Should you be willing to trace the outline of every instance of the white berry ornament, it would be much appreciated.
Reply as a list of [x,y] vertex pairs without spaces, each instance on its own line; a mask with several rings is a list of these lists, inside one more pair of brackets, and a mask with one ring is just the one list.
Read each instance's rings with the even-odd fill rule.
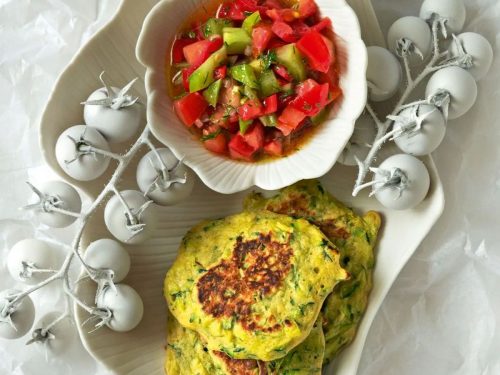
[[88,126],[97,130],[111,143],[120,143],[128,140],[137,133],[141,124],[143,109],[137,98],[127,94],[137,79],[135,79],[129,83],[122,89],[108,86],[103,79],[103,72],[99,78],[104,87],[93,92],[83,104],[84,106],[84,118],[85,122]]
[[22,208],[32,210],[40,222],[50,227],[57,228],[62,228],[71,225],[79,216],[82,206],[82,202],[79,194],[72,186],[62,181],[48,181],[41,183],[37,188],[28,182],[28,184],[34,193],[35,198],[37,202],[28,205]]
[[16,339],[25,335],[31,328],[34,322],[35,312],[34,305],[31,297],[26,296],[12,305],[10,302],[12,302],[15,295],[19,295],[20,291],[12,289],[0,292],[0,338],[9,339]]
[[60,167],[71,177],[80,181],[88,181],[96,179],[106,171],[110,162],[110,157],[102,154],[98,151],[110,152],[108,143],[102,135],[95,129],[82,125],[76,125],[65,130],[58,138],[55,149],[55,156]]
[[368,56],[367,78],[368,88],[368,95],[369,99],[375,102],[385,101],[395,95],[399,88],[401,83],[402,77],[401,67],[396,57],[388,50],[384,48],[376,46],[371,46],[367,48]]
[[59,266],[59,258],[57,250],[44,241],[36,239],[27,239],[17,242],[11,249],[7,256],[7,267],[10,274],[15,280],[31,285],[39,283],[49,277]]
[[143,316],[144,308],[142,300],[138,293],[134,289],[127,285],[123,284],[118,284],[115,288],[109,287],[104,289],[97,297],[97,308],[110,310],[111,314],[108,320],[103,322],[111,329],[118,332],[127,332],[135,328],[140,322]]
[[420,204],[424,199],[428,192],[430,184],[430,177],[427,168],[420,160],[413,156],[405,154],[400,154],[389,157],[377,168],[370,169],[375,173],[371,184],[373,188],[371,195],[375,195],[376,199],[384,206],[391,209],[400,210],[404,210],[413,208]]
[[387,41],[390,50],[401,57],[406,54],[409,56],[409,61],[412,66],[421,65],[423,62],[430,54],[432,46],[432,37],[430,27],[425,21],[418,17],[408,16],[399,19],[393,23],[388,32]]
[[34,344],[37,349],[45,355],[60,356],[68,351],[76,341],[76,334],[72,323],[69,316],[63,315],[59,312],[53,311],[42,316],[35,325],[31,335],[33,337],[25,344],[27,345]]
[[84,260],[88,266],[98,270],[107,270],[112,271],[111,280],[117,283],[122,281],[127,275],[130,269],[131,261],[128,253],[121,244],[114,240],[110,239],[101,239],[91,243],[87,248],[84,255]]
[[360,160],[364,160],[370,151],[371,145],[376,136],[376,125],[371,117],[367,114],[362,114],[356,121],[353,134],[341,155],[339,161],[342,165],[353,166],[357,165],[356,158]]
[[144,197],[141,192],[133,190],[120,191],[116,191],[114,196],[108,202],[105,207],[104,216],[106,226],[113,236],[120,241],[129,244],[135,244],[142,243],[151,236],[156,224],[156,216],[154,208],[151,205],[152,201]]
[[422,5],[420,11],[420,17],[428,22],[436,15],[444,19],[447,29],[454,33],[460,32],[463,28],[466,17],[466,9],[462,0],[425,0]]
[[491,45],[486,38],[479,34],[471,32],[467,32],[455,36],[449,48],[450,56],[459,60],[473,77],[477,81],[481,80],[488,72],[493,62],[493,50]]
[[176,204],[186,199],[192,192],[194,185],[194,173],[175,157],[169,149],[165,148],[161,148],[150,151],[139,162],[136,175],[137,183],[140,189],[145,195],[156,203],[162,205],[171,205]]
[[446,132],[446,121],[442,113],[435,105],[423,104],[404,109],[398,116],[394,117],[393,129],[397,131],[394,140],[399,149],[405,153],[412,155],[419,156],[427,155],[436,150],[443,140]]

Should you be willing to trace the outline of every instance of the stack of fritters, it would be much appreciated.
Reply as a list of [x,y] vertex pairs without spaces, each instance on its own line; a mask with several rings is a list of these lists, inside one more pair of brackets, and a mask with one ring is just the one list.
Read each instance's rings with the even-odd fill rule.
[[371,287],[371,270],[373,266],[373,248],[380,223],[379,215],[372,212],[361,218],[325,192],[317,181],[304,181],[283,190],[277,196],[266,200],[256,193],[247,198],[244,212],[224,219],[201,223],[188,232],[181,245],[178,256],[165,280],[165,294],[170,310],[166,368],[168,374],[321,374],[322,363],[330,360],[340,348],[351,341],[366,304],[367,296]]

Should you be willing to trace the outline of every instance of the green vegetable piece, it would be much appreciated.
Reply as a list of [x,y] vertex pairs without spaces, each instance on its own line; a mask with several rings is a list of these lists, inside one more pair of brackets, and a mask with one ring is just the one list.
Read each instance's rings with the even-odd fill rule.
[[259,89],[259,85],[254,71],[252,67],[248,64],[240,64],[234,66],[230,68],[229,73],[233,79],[240,82],[249,87],[255,89]]
[[248,98],[253,100],[258,99],[258,95],[256,91],[248,86],[245,85],[243,89],[243,94]]
[[276,49],[276,57],[278,62],[286,67],[289,73],[293,76],[296,81],[302,81],[306,79],[306,69],[299,51],[294,43],[286,45]]
[[277,56],[275,51],[269,50],[265,55],[261,55],[259,59],[260,60],[263,67],[263,69],[269,69],[274,62],[275,64],[277,60]]
[[316,115],[310,118],[314,126],[316,126],[326,121],[329,111],[328,107],[325,107]]
[[261,59],[255,59],[251,61],[250,60],[249,64],[254,70],[257,74],[261,74],[263,70],[263,67]]
[[277,124],[277,116],[274,114],[269,114],[271,115],[267,115],[260,117],[259,118],[260,121],[264,126],[269,127],[275,127]]
[[208,87],[214,80],[214,73],[215,69],[224,63],[227,57],[226,47],[225,49],[224,45],[222,48],[216,51],[200,66],[195,70],[189,78],[189,90],[191,93],[199,91],[204,89]]
[[253,120],[242,120],[240,117],[239,121],[239,125],[240,131],[241,134],[245,134],[245,133],[249,127],[253,122]]
[[250,36],[251,34],[254,26],[261,21],[261,19],[259,11],[257,11],[246,17],[243,22],[242,27]]
[[206,100],[212,107],[216,107],[219,95],[220,90],[222,85],[222,79],[219,79],[211,84],[203,93],[203,95]]
[[205,38],[208,38],[214,35],[218,35],[222,36],[224,27],[231,27],[234,25],[233,24],[230,20],[221,18],[211,18],[209,19],[208,19],[203,29],[203,31]]
[[273,95],[273,94],[281,91],[279,83],[273,71],[271,70],[266,70],[262,72],[259,80],[261,91],[263,97],[267,97]]
[[227,54],[243,54],[246,48],[251,45],[252,41],[251,37],[243,28],[223,27],[223,40],[227,50]]

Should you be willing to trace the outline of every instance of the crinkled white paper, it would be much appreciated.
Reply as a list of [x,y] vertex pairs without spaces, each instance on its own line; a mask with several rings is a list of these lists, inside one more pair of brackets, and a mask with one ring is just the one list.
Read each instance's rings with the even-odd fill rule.
[[[434,156],[446,191],[446,207],[442,218],[403,271],[383,304],[369,335],[359,371],[359,375],[446,374],[469,375],[496,375],[500,373],[500,276],[500,148],[500,2],[496,0],[468,0],[466,30],[480,32],[491,42],[497,55],[489,75],[479,83],[478,102],[466,116],[450,123],[446,139]],[[43,163],[38,146],[37,123],[55,80],[82,44],[111,17],[120,0],[0,0],[0,289],[16,286],[4,267],[7,250],[18,240],[32,236],[63,242],[69,240],[73,228],[49,231],[31,220],[31,215],[19,210],[31,193],[24,182],[47,180],[51,173]],[[77,339],[76,332],[70,350],[63,357],[46,360],[43,352],[24,345],[28,337],[15,341],[0,340],[0,374],[19,375],[49,374],[53,375],[108,374],[85,351]],[[401,15],[418,15],[420,0],[372,0],[384,31]],[[57,306],[62,310],[64,301],[57,287],[52,286],[35,294],[37,305],[37,318]]]

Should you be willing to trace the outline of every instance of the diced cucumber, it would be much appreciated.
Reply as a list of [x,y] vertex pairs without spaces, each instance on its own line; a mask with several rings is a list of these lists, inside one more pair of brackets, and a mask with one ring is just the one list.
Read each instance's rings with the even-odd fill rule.
[[263,70],[263,66],[261,60],[259,59],[255,59],[251,61],[250,60],[249,64],[254,70],[257,74],[261,74]]
[[277,124],[277,116],[274,114],[269,114],[271,115],[267,115],[259,117],[259,119],[264,126],[269,127],[275,127]]
[[278,81],[272,70],[267,70],[263,72],[262,73],[259,80],[262,96],[265,97],[271,96],[271,95],[280,91],[281,89]]
[[257,11],[246,17],[243,22],[242,27],[250,36],[251,34],[254,26],[261,21],[261,19],[259,11]]
[[259,89],[259,85],[253,69],[249,64],[240,64],[234,66],[230,68],[229,73],[233,79],[240,82],[249,87],[255,89]]
[[300,53],[293,42],[287,45],[280,47],[276,49],[276,56],[278,62],[286,67],[289,73],[293,76],[296,81],[302,81],[306,79],[306,70]]
[[189,78],[189,90],[191,93],[202,90],[208,87],[214,80],[214,73],[215,69],[224,63],[227,57],[226,49],[224,45],[223,47],[213,53],[204,63],[195,70]]
[[209,38],[209,37],[214,35],[218,35],[222,36],[224,27],[231,27],[234,25],[233,24],[230,20],[221,18],[210,18],[206,23],[204,27],[203,26],[203,31],[205,38]]
[[256,91],[248,86],[245,85],[243,89],[243,94],[248,98],[252,100],[258,99],[258,95]]
[[228,27],[223,27],[223,39],[227,50],[227,54],[243,54],[246,48],[251,45],[252,41],[250,36],[244,29],[240,28]]
[[212,107],[216,107],[218,100],[219,94],[222,84],[222,79],[219,79],[211,84],[203,93],[203,95],[206,100]]

